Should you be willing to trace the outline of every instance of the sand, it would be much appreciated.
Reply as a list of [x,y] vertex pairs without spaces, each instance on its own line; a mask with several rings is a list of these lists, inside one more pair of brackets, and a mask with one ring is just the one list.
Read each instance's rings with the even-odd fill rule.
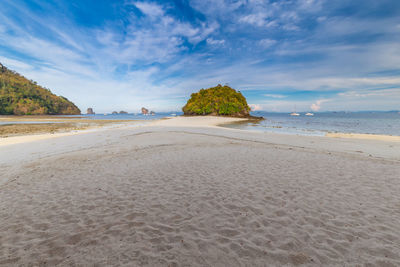
[[363,139],[378,140],[385,141],[400,142],[400,136],[381,135],[373,134],[364,134],[346,133],[327,133],[327,137],[340,138],[350,138]]
[[[63,137],[67,133],[92,129],[105,128],[128,124],[129,125],[137,123],[143,123],[143,121],[123,120],[88,119],[83,118],[52,116],[0,116],[0,123],[10,123],[12,124],[0,125],[0,146],[1,144],[1,139],[20,136],[29,138],[35,135],[49,136],[49,138],[54,138],[49,134],[61,133]],[[19,140],[22,138],[17,138],[14,140]]]
[[0,145],[0,265],[51,266],[291,266],[299,265],[316,266],[400,266],[400,261],[400,151],[400,143],[387,141],[269,134],[220,128],[215,121],[209,124],[194,118],[179,118],[140,127],[123,127],[14,144]]
[[166,119],[161,120],[157,120],[152,123],[152,125],[157,126],[167,126],[172,127],[170,126],[187,127],[213,127],[225,124],[228,124],[236,122],[246,121],[249,119],[241,118],[226,117],[208,116],[199,116],[195,117],[183,116],[176,117],[170,117]]

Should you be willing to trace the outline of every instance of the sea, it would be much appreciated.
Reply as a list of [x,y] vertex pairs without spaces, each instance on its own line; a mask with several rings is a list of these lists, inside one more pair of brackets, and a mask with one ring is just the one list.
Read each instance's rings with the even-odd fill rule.
[[[92,114],[70,115],[54,115],[55,118],[59,117],[60,118],[68,117],[69,118],[82,119],[105,120],[130,120],[147,121],[160,119],[168,117],[178,116],[184,114],[181,112],[161,112],[154,115],[144,115],[140,113],[116,114],[106,114],[108,113],[100,114]],[[5,121],[1,121],[1,115],[0,118],[0,126],[4,125],[23,124],[40,124],[59,123],[63,122],[51,121],[35,121],[31,119],[28,121],[24,121],[19,118],[15,121],[9,120]],[[11,116],[7,116],[8,118]]]
[[173,112],[162,112],[156,113],[153,115],[144,115],[140,113],[115,114],[91,114],[73,115],[61,116],[64,117],[73,117],[86,119],[103,120],[155,120],[164,118],[168,117],[172,117],[176,116],[183,115],[183,112],[177,112],[171,111]]
[[[254,116],[264,117],[264,120],[255,122],[245,122],[222,125],[225,127],[248,130],[300,135],[308,135],[323,136],[327,133],[351,133],[372,134],[400,136],[400,111],[380,112],[320,112],[316,113],[312,116],[306,116],[304,112],[297,116],[291,116],[290,113],[276,113],[260,111],[250,113]],[[61,117],[73,117],[85,119],[108,120],[137,120],[144,121],[153,120],[182,115],[182,112],[175,112],[161,112],[154,115],[143,115],[139,113],[118,114],[73,115]],[[13,122],[0,120],[0,125],[22,123],[36,123],[33,121],[25,122],[17,121]]]
[[255,116],[261,116],[266,119],[258,122],[248,122],[225,125],[226,127],[250,130],[290,134],[323,136],[327,133],[349,133],[372,134],[385,135],[400,136],[400,111],[380,112],[322,112],[316,113],[312,116],[306,116],[304,112],[297,116],[291,116],[290,113],[275,113],[258,111],[251,114]]

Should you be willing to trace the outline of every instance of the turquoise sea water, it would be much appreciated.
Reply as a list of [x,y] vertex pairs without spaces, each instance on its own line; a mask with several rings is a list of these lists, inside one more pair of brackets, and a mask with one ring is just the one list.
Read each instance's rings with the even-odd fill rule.
[[[123,114],[99,114],[89,115],[85,114],[79,115],[72,115],[54,116],[57,117],[65,117],[86,119],[105,120],[152,120],[159,119],[167,117],[176,116],[182,115],[182,112],[161,112],[163,113],[158,113],[154,115],[143,115],[138,113],[134,114],[135,113]],[[47,121],[46,122],[40,121],[20,121],[22,120],[14,121],[1,121],[1,115],[0,117],[0,125],[23,124],[38,124],[59,123],[61,122]]]
[[[287,113],[251,112],[255,116],[261,116],[266,119],[259,122],[248,122],[223,125],[226,127],[241,129],[292,134],[309,135],[315,135],[322,136],[329,132],[355,133],[378,134],[400,136],[400,113],[396,111],[394,112],[331,112],[315,113],[314,116],[306,116],[302,113],[298,116],[291,116]],[[126,120],[153,120],[173,116],[177,116],[182,115],[182,112],[162,112],[153,116],[149,115],[147,116],[140,114],[113,114],[77,115],[65,116],[68,117],[73,117],[85,119]],[[31,121],[27,122],[19,121],[13,122],[9,121],[5,122],[0,121],[0,125],[22,123],[50,123],[48,122],[37,122]]]
[[306,135],[324,135],[329,132],[376,134],[400,136],[400,114],[397,110],[392,112],[331,112],[315,113],[314,116],[305,116],[305,113],[301,113],[300,116],[292,116],[288,113],[253,112],[252,115],[257,116],[262,116],[266,120],[254,123],[250,122],[225,125],[229,127],[250,130],[257,130],[261,131],[282,133]]
[[182,115],[184,113],[180,112],[159,112],[161,113],[157,113],[154,115],[143,115],[140,113],[118,114],[96,114],[90,115],[86,114],[80,115],[76,115],[62,116],[65,117],[74,117],[86,119],[95,119],[97,120],[101,119],[108,120],[152,120],[159,119],[167,117],[176,116]]

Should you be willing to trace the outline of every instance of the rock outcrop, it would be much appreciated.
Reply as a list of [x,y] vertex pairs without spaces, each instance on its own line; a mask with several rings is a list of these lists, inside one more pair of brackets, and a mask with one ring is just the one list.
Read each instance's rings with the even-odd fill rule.
[[149,114],[149,110],[143,107],[142,106],[141,111],[143,115],[148,115]]

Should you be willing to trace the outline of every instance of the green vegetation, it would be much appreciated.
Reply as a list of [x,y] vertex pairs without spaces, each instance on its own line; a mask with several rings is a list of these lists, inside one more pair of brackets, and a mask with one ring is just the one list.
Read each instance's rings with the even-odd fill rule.
[[240,117],[249,117],[249,113],[250,109],[244,96],[240,93],[228,86],[216,85],[218,86],[206,89],[202,89],[197,93],[193,93],[187,103],[182,109],[185,115],[220,115]]
[[0,63],[0,115],[39,115],[50,114],[69,115],[80,114],[80,110],[71,102],[67,98],[60,96],[56,96],[47,89],[36,84],[36,82],[29,80],[15,72],[8,69]]

